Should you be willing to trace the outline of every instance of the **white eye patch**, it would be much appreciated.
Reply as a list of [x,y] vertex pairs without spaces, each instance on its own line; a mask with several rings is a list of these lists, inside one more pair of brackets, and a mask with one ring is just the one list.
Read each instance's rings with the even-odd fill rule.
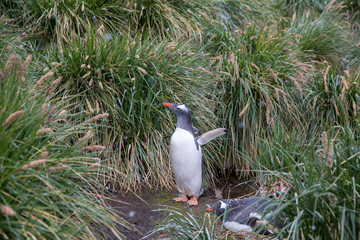
[[220,204],[220,209],[226,209],[226,204],[222,201],[220,201],[221,205]]
[[188,111],[188,108],[184,105],[183,104],[176,107],[180,109],[182,109],[180,110]]

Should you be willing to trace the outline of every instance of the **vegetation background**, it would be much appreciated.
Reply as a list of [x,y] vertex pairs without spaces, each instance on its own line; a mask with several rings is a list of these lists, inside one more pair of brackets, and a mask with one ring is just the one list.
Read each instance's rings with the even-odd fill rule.
[[[228,127],[228,137],[208,145],[204,154],[204,184],[211,188],[220,177],[232,174],[239,178],[254,178],[259,187],[258,195],[272,195],[284,202],[282,211],[289,214],[286,225],[276,236],[297,239],[358,239],[360,235],[360,162],[359,133],[360,98],[360,2],[353,0],[222,0],[108,0],[1,0],[0,5],[0,199],[0,235],[2,239],[82,239],[105,238],[100,229],[105,226],[119,238],[123,237],[113,223],[129,227],[126,222],[105,206],[105,193],[109,188],[123,191],[174,187],[168,156],[168,145],[176,118],[160,104],[164,101],[185,103],[192,109],[194,125],[203,133],[216,127]],[[216,233],[213,222],[204,215],[201,224],[174,210],[172,219],[161,226],[160,231],[181,232],[180,237],[210,239],[227,238]],[[280,182],[286,187],[284,192],[272,187]]]

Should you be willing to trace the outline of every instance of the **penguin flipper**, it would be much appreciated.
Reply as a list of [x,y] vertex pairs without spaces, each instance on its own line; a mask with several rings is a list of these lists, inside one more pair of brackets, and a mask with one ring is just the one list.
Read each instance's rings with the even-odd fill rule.
[[219,136],[223,135],[223,134],[227,133],[227,129],[225,128],[218,128],[213,130],[212,130],[203,134],[200,136],[196,138],[196,140],[199,145],[203,145],[214,139]]

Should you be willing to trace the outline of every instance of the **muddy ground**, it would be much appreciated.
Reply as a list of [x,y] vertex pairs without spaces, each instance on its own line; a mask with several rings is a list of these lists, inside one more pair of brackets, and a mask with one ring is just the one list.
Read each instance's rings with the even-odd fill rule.
[[[190,211],[186,203],[176,203],[171,199],[178,196],[178,192],[174,190],[151,191],[144,189],[142,191],[135,193],[126,193],[128,194],[113,193],[112,200],[108,200],[107,203],[111,208],[117,211],[119,215],[131,224],[134,230],[131,230],[123,227],[119,227],[120,232],[129,240],[150,239],[156,239],[159,238],[155,235],[148,236],[149,234],[164,217],[163,213],[157,210],[166,208],[166,206],[176,207],[181,209],[184,211]],[[250,183],[233,183],[228,183],[216,186],[216,190],[207,189],[199,199],[199,205],[191,208],[195,215],[200,219],[206,205],[212,205],[219,198],[235,198],[253,195],[254,189]],[[108,239],[117,239],[109,233]]]

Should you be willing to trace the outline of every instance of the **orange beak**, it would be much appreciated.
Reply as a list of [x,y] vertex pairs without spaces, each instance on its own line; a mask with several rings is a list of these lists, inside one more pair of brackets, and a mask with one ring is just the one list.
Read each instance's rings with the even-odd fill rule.
[[164,102],[163,105],[169,107],[170,108],[174,108],[173,104]]
[[214,209],[210,208],[209,208],[204,211],[208,212],[214,212]]

